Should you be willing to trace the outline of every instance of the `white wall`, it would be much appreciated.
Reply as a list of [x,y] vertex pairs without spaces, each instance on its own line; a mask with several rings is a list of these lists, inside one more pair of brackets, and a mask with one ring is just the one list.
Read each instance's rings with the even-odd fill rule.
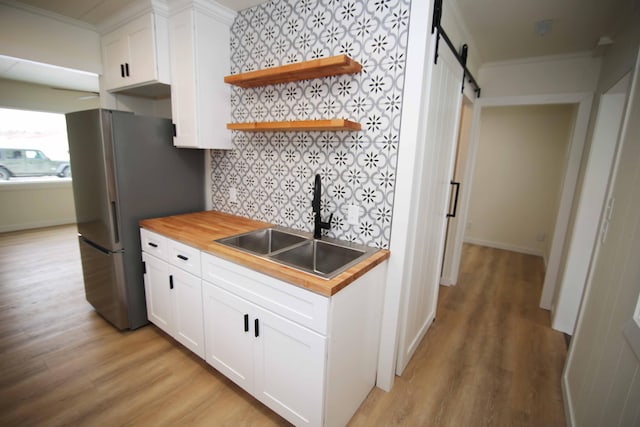
[[[0,3],[0,54],[75,69],[97,73],[102,73],[100,39],[98,32],[87,24],[16,3]],[[103,106],[152,116],[171,117],[170,99],[152,100],[121,95],[108,95],[103,97],[110,99],[111,105],[101,105],[100,99],[92,93],[56,89],[24,82],[0,79],[0,107],[61,113],[96,108]],[[0,232],[76,222],[71,183],[67,181],[32,184],[3,183],[0,187]]]
[[[56,179],[52,181],[35,183],[23,182],[0,182],[0,232],[4,232],[25,229],[73,223],[76,221],[72,187],[69,179]],[[0,108],[8,108],[59,113],[63,114],[68,112],[94,108],[98,107],[99,101],[97,97],[85,98],[94,94],[83,92],[58,90],[43,86],[8,80],[0,79]]]
[[76,91],[54,89],[49,87],[11,80],[4,79],[0,79],[0,107],[27,110],[60,113],[64,113],[81,110],[96,108],[99,106],[99,98],[92,93]]
[[43,15],[34,9],[16,2],[10,4],[0,3],[0,54],[99,74],[103,71],[100,55],[99,33],[87,24],[67,18],[62,17],[52,18],[52,14]]
[[480,69],[478,78],[482,91],[482,98],[497,97],[576,93],[593,92],[597,85],[601,62],[601,59],[589,54],[581,54],[530,58],[526,59],[483,64]]
[[[567,148],[570,139],[573,123],[574,107],[570,105],[548,105],[544,106],[516,106],[483,108],[481,115],[480,141],[477,149],[476,164],[465,240],[474,243],[548,257],[550,249],[550,240],[555,222]],[[545,237],[543,241],[537,241],[540,234]]]
[[17,182],[0,183],[0,226],[0,232],[4,232],[65,224],[76,223],[74,202],[72,188],[70,179],[61,179],[57,182],[37,183]]
[[[622,143],[623,149],[612,190],[615,201],[605,243],[597,246],[576,326],[563,376],[563,389],[568,425],[585,426],[637,426],[640,422],[640,355],[630,346],[631,338],[624,332],[632,317],[640,292],[640,270],[638,260],[640,249],[640,175],[638,167],[640,160],[640,90],[637,85],[631,99],[633,104],[623,129]],[[597,93],[603,93],[630,70],[636,61],[640,44],[640,3],[627,1],[621,9],[616,27],[618,31],[614,43],[604,57],[602,75]]]
[[[467,69],[478,79],[478,73],[481,60],[476,45],[475,41],[471,36],[462,19],[456,2],[448,0],[443,0],[443,9],[441,21],[441,25],[452,42],[456,49],[460,49],[464,43],[468,45]],[[443,40],[440,44],[440,48],[447,48]],[[431,28],[431,21],[427,25]]]

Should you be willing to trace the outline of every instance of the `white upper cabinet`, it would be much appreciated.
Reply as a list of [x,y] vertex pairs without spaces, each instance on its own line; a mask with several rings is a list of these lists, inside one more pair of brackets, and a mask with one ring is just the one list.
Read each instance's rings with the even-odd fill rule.
[[151,12],[137,18],[106,34],[102,38],[102,49],[105,87],[108,91],[115,92],[143,86],[158,84],[170,85],[169,47],[168,38],[168,22],[167,18]]
[[172,114],[176,132],[174,139],[174,146],[189,148],[222,149],[232,148],[231,131],[226,129],[226,124],[230,119],[230,87],[224,83],[224,76],[230,73],[230,27],[235,17],[235,12],[212,3],[202,1],[186,2],[177,0],[169,3],[169,34],[171,53],[171,71],[172,79],[171,92]]

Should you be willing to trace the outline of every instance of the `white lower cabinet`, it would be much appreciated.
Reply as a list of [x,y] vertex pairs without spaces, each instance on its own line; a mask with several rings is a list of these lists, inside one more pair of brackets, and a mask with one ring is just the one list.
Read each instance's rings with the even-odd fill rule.
[[144,279],[147,310],[147,314],[149,321],[153,323],[168,334],[172,335],[173,323],[173,311],[174,301],[172,295],[172,290],[169,281],[169,267],[168,263],[144,252],[143,251],[142,256],[145,267]]
[[204,282],[204,304],[207,351],[206,361],[273,410],[294,424],[318,426],[322,424],[322,416],[326,352],[326,338],[321,335],[281,317],[223,289],[211,283]]
[[[200,252],[179,243],[142,229],[143,252],[142,257],[145,267],[144,279],[148,319],[157,326],[201,358],[205,358],[204,339],[204,329],[202,305],[202,281],[199,277],[173,264],[184,263],[185,267],[192,270],[193,262],[197,263],[197,269],[199,273],[199,260]],[[145,242],[153,244],[154,255],[145,251]],[[168,261],[158,257],[158,254],[169,256],[175,253],[175,262],[171,256]]]
[[203,359],[205,356],[205,347],[202,302],[202,282],[200,278],[185,272],[173,266],[169,266],[169,272],[170,278],[173,283],[174,297],[175,304],[173,309],[174,315],[173,319],[174,323],[173,337],[179,342]]
[[297,426],[345,426],[375,385],[381,320],[383,285],[386,274],[386,262],[375,267],[331,297],[327,297],[287,283],[149,231],[142,228],[141,237],[145,267],[145,287],[149,320],[158,326],[271,409]]

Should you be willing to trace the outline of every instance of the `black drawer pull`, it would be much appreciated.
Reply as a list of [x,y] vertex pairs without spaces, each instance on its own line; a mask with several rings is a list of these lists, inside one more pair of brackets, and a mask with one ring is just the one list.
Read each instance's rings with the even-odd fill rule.
[[184,261],[187,261],[189,258],[185,256],[180,254],[181,255],[177,255],[178,258]]
[[158,245],[152,242],[148,242],[148,245],[154,248],[157,248],[158,246]]
[[249,330],[249,316],[248,314],[244,314],[244,332],[248,332]]

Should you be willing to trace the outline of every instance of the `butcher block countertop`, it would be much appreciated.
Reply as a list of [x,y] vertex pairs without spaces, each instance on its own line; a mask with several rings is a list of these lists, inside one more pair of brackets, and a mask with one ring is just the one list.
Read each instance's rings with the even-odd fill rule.
[[380,250],[361,262],[351,267],[337,276],[329,280],[292,268],[277,263],[215,242],[214,240],[231,236],[242,233],[273,226],[268,223],[215,211],[200,212],[143,220],[139,223],[141,227],[193,247],[265,274],[325,296],[332,296],[371,269],[382,262],[390,256],[390,252],[386,250]]

